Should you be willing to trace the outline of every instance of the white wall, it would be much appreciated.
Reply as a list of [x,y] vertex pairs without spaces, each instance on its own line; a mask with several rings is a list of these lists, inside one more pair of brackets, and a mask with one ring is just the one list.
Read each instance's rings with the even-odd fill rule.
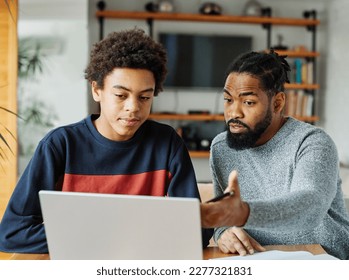
[[[47,110],[56,115],[54,125],[55,127],[79,121],[88,114],[88,94],[87,83],[84,78],[84,70],[87,64],[89,44],[88,39],[88,0],[77,0],[73,1],[63,0],[19,0],[18,38],[38,38],[44,42],[50,41],[52,46],[46,54],[44,60],[44,71],[34,79],[26,82],[19,81],[19,99],[26,97],[25,102],[29,102],[34,99],[43,101]],[[34,128],[19,119],[19,145],[26,150],[32,150],[37,144],[50,128]],[[21,175],[31,156],[31,151],[19,157],[19,166],[18,174]]]
[[323,97],[324,102],[323,106],[324,110],[322,117],[325,130],[332,136],[338,148],[341,161],[349,166],[349,127],[348,123],[349,117],[349,112],[348,108],[349,100],[349,91],[348,83],[349,71],[348,67],[349,63],[349,54],[348,50],[349,40],[348,33],[349,19],[348,15],[349,7],[349,1],[345,0],[336,0],[331,3],[329,10],[329,31],[327,43],[326,62],[326,73],[325,78],[322,84],[324,88],[324,93]]
[[52,106],[58,117],[56,124],[57,126],[77,121],[87,115],[87,84],[84,79],[84,70],[86,66],[89,46],[88,41],[87,16],[88,4],[87,0],[64,1],[58,0],[19,0],[19,11],[18,32],[19,38],[29,37],[48,38],[53,38],[57,40],[57,48],[50,53],[45,60],[45,71],[34,85],[35,90],[34,94]]

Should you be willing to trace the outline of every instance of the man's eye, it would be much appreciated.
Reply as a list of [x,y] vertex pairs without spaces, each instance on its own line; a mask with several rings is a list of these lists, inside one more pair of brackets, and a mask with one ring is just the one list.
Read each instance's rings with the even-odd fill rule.
[[229,103],[233,100],[230,98],[224,97],[224,101],[228,103]]
[[253,101],[247,101],[243,102],[248,106],[251,106],[255,104],[255,102]]

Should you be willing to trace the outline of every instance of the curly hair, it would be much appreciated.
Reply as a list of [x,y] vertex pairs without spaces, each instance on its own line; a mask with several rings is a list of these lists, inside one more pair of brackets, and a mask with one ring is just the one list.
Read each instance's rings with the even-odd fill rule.
[[94,80],[99,88],[103,88],[105,78],[116,68],[122,68],[143,69],[151,71],[153,73],[155,81],[155,89],[154,96],[158,95],[159,92],[163,90],[163,83],[167,73],[166,65],[167,61],[166,52],[162,45],[156,42],[141,29],[135,28],[131,30],[126,30],[119,32],[112,32],[104,39],[94,45],[90,55],[90,61],[85,71],[85,77],[90,83]]
[[261,52],[250,52],[244,53],[237,57],[228,67],[226,73],[226,79],[229,74],[234,72],[241,73],[247,73],[260,80],[262,87],[267,93],[269,98],[273,96],[276,93],[285,90],[284,84],[289,83],[288,72],[291,70],[289,65],[285,58],[288,56],[279,56],[272,48],[269,53]]

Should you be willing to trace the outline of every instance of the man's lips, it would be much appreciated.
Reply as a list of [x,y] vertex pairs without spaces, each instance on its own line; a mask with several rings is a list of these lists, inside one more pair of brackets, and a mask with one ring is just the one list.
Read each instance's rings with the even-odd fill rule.
[[230,131],[233,133],[240,133],[246,131],[247,128],[245,126],[238,124],[234,123],[230,123],[232,124],[229,124]]
[[249,127],[241,121],[236,119],[230,119],[227,123],[229,127],[230,132],[233,133],[242,133],[249,129]]

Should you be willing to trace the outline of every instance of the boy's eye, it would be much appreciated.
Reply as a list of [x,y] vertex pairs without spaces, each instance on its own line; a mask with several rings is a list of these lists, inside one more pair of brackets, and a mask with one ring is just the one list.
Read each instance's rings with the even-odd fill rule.
[[120,98],[124,98],[127,97],[123,94],[114,94],[116,97]]
[[141,96],[140,99],[143,100],[148,100],[151,98],[147,96]]

